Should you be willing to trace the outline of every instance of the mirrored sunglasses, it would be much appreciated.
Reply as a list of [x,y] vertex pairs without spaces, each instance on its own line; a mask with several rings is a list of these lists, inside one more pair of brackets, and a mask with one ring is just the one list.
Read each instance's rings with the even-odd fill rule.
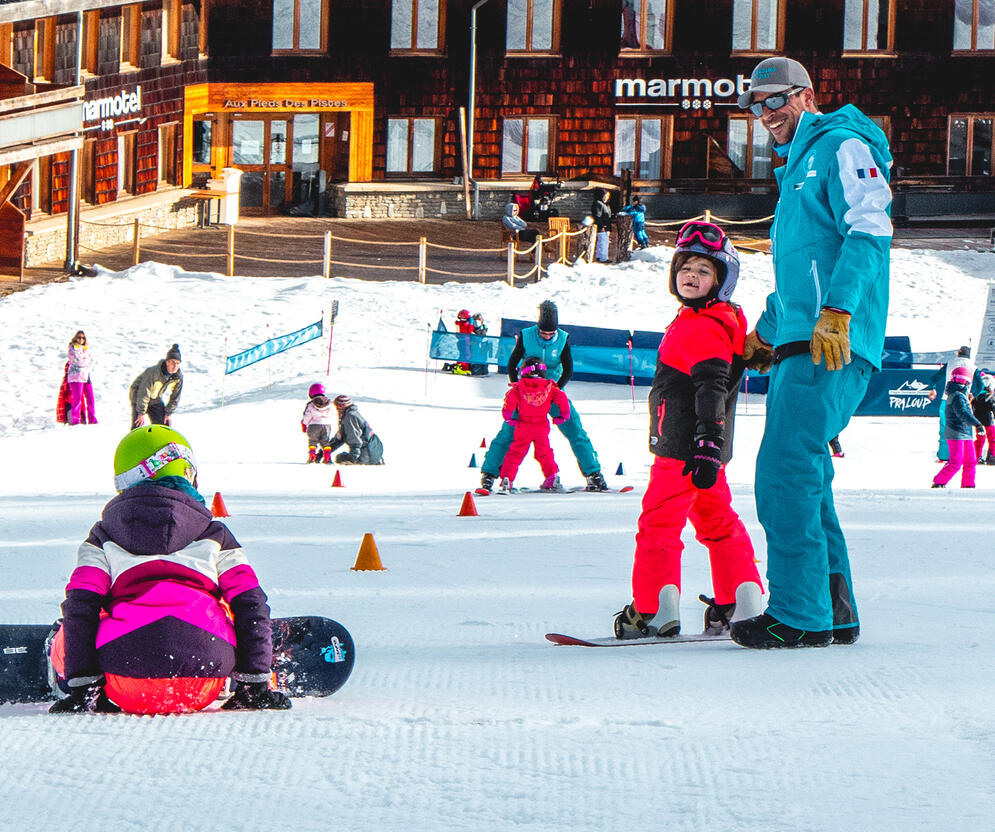
[[803,91],[803,88],[796,88],[785,92],[771,95],[762,101],[752,102],[747,109],[757,118],[761,117],[765,108],[772,111],[778,110],[784,107],[787,103],[789,98]]

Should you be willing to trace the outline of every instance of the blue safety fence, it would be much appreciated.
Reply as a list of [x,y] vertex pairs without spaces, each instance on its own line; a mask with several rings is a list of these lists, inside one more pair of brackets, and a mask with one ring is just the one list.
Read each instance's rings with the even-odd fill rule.
[[[937,415],[945,381],[945,366],[936,366],[954,356],[956,352],[912,353],[908,336],[888,336],[882,360],[883,370],[872,374],[867,393],[856,415]],[[636,385],[650,386],[655,372],[658,348],[663,336],[663,332],[622,330],[561,324],[560,328],[569,333],[574,367],[573,379],[624,384],[630,383],[630,372]],[[515,319],[502,319],[500,337],[454,333],[446,331],[443,324],[432,334],[430,357],[438,360],[497,365],[503,373],[515,342],[515,335],[535,322]],[[750,394],[767,394],[768,376],[747,369],[740,389]],[[924,368],[915,370],[913,364],[930,364]]]
[[275,337],[253,347],[231,356],[226,356],[226,364],[225,375],[230,374],[272,356],[321,337],[323,333],[323,319],[313,324],[291,333]]

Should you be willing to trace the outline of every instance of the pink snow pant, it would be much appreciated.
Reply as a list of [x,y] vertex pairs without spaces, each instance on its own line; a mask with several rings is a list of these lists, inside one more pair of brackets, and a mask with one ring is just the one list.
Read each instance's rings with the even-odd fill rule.
[[[990,455],[995,454],[995,425],[988,425],[983,428],[984,433],[976,433],[976,437],[974,441],[975,457],[979,459],[982,457],[982,452],[984,448],[986,439],[988,443],[988,452]],[[980,429],[976,428],[976,432]]]
[[550,429],[548,420],[544,419],[540,421],[519,421],[515,428],[514,436],[502,463],[500,474],[502,478],[506,477],[513,483],[517,472],[529,449],[530,445],[534,445],[534,456],[541,468],[544,477],[549,477],[559,472],[549,440]]
[[658,612],[660,590],[669,583],[681,588],[682,531],[689,519],[695,530],[697,540],[708,549],[715,599],[718,604],[734,604],[736,589],[740,584],[751,581],[762,587],[749,534],[731,504],[731,493],[726,479],[724,466],[719,470],[716,484],[705,491],[692,485],[690,474],[682,474],[685,461],[657,456],[653,464],[639,519],[632,577],[633,598],[636,609],[645,616]]
[[80,424],[82,406],[85,397],[87,418],[88,423],[93,424],[97,422],[95,415],[92,382],[68,382],[70,397],[70,424],[75,425]]
[[958,440],[948,439],[949,459],[934,478],[933,483],[937,485],[944,485],[950,481],[961,468],[961,487],[975,487],[975,480],[977,461],[973,440],[968,439]]

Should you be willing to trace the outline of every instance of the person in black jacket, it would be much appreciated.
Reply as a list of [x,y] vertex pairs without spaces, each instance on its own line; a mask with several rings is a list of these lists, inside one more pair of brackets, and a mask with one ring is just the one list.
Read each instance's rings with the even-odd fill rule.
[[612,220],[612,211],[608,204],[610,194],[608,190],[602,189],[592,204],[592,215],[596,231],[595,261],[605,263],[609,262],[608,257],[610,238],[610,231]]
[[332,401],[338,413],[339,421],[338,431],[327,446],[329,453],[344,445],[349,449],[340,453],[335,458],[335,462],[340,464],[383,465],[383,444],[347,394],[341,394]]
[[[979,464],[995,465],[995,378],[986,374],[982,374],[983,390],[975,396],[972,402],[972,410],[976,419],[981,423],[981,428],[976,428],[975,453]],[[988,452],[987,457],[983,457],[982,453],[984,449],[986,438],[988,443]]]

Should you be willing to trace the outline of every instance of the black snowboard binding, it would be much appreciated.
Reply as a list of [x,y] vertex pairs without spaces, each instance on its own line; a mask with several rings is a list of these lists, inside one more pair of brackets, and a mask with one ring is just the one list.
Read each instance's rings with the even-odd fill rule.
[[730,622],[735,609],[735,603],[718,605],[713,598],[700,594],[698,599],[707,605],[704,615],[704,625],[703,634],[716,636],[728,634]]

